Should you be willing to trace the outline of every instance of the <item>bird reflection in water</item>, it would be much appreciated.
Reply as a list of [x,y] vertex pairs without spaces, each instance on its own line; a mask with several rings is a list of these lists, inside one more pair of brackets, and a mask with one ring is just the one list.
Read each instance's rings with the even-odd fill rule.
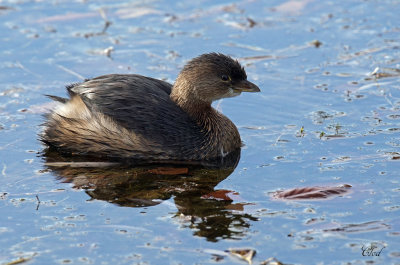
[[74,188],[83,190],[93,199],[101,200],[126,207],[148,207],[157,205],[173,197],[178,210],[174,217],[178,219],[184,226],[193,229],[196,236],[204,237],[210,241],[217,241],[224,238],[239,239],[244,237],[250,226],[250,222],[258,219],[243,211],[243,203],[234,203],[232,199],[225,195],[231,191],[213,189],[221,182],[228,177],[235,169],[240,158],[240,149],[217,161],[208,161],[202,164],[187,164],[183,165],[173,164],[150,164],[138,166],[127,166],[130,164],[120,164],[112,162],[91,161],[86,157],[62,156],[57,152],[47,149],[43,155],[47,169],[53,172],[61,182],[72,183]]

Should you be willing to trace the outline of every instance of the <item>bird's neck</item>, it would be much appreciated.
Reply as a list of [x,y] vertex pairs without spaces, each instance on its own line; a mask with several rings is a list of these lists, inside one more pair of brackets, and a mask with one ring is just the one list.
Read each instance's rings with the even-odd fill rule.
[[206,144],[213,147],[210,149],[218,156],[222,155],[223,156],[241,146],[241,142],[239,133],[236,127],[227,117],[220,113],[211,106],[211,103],[180,97],[171,93],[171,99],[193,119],[201,128],[208,140]]
[[188,113],[191,118],[197,121],[201,121],[209,115],[214,116],[216,111],[211,107],[211,103],[200,99],[196,92],[197,90],[193,87],[193,84],[185,80],[181,80],[180,76],[179,76],[172,89],[170,96],[171,100],[174,102],[182,109],[187,113]]
[[195,100],[191,100],[183,98],[183,99],[178,97],[178,98],[171,97],[172,100],[183,110],[194,120],[198,121],[205,120],[203,119],[210,115],[214,117],[215,112],[210,103]]

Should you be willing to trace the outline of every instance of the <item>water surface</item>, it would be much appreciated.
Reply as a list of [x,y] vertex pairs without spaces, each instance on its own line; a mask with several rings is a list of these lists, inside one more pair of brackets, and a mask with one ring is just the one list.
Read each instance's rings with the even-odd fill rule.
[[[252,264],[258,264],[272,257],[286,264],[400,264],[399,182],[400,132],[400,45],[398,16],[400,9],[399,1],[219,1],[174,2],[162,1],[21,1],[0,2],[0,183],[0,264],[9,264],[14,261],[36,264],[246,264],[224,251],[234,248],[252,249],[257,252]],[[41,116],[49,101],[44,94],[65,95],[64,85],[108,73],[138,73],[173,82],[185,62],[203,52],[222,52],[239,59],[246,69],[249,79],[259,86],[263,92],[215,102],[215,106],[236,123],[245,144],[238,165],[222,169],[190,167],[88,168],[80,169],[46,166],[46,158],[42,156],[43,147],[37,139],[43,120]],[[328,199],[287,201],[271,199],[271,193],[279,190],[319,186],[337,186],[351,184],[351,192]],[[381,251],[378,256],[370,256],[361,249],[372,245]]]

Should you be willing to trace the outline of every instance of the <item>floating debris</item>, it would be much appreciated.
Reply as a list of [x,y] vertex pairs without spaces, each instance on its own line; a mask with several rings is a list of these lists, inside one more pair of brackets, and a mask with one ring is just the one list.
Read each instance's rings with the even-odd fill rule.
[[369,48],[350,54],[346,54],[339,56],[340,59],[344,61],[350,60],[355,58],[357,57],[369,55],[383,50],[386,48],[384,47],[371,47],[373,48]]
[[346,113],[341,111],[326,111],[318,110],[320,111],[315,111],[310,114],[310,118],[312,119],[313,124],[318,124],[316,125],[322,124],[327,120],[334,119],[332,118],[337,118],[346,116]]
[[0,6],[0,11],[11,10],[16,10],[12,7],[6,6]]
[[252,264],[252,260],[256,253],[256,251],[252,249],[230,249],[226,251],[226,252],[238,258],[246,261],[250,264]]
[[249,23],[248,27],[251,28],[253,28],[256,24],[257,26],[257,21],[256,23],[253,19],[249,18],[247,18],[247,20]]
[[133,5],[135,6],[121,8],[114,13],[120,18],[123,19],[129,19],[141,17],[146,15],[155,14],[161,14],[162,12],[156,9],[145,7],[140,7],[136,5]]
[[51,26],[47,25],[44,27],[44,31],[50,33],[56,33],[57,31],[57,29]]
[[375,231],[380,230],[387,230],[391,229],[391,226],[387,224],[380,221],[370,221],[368,222],[356,224],[344,224],[337,227],[322,230],[324,231],[322,232],[335,232],[354,233],[358,233]]
[[272,257],[260,263],[260,265],[285,265],[279,261],[275,258]]
[[390,160],[400,160],[400,153],[398,152],[385,152],[385,155],[389,157]]
[[[227,42],[229,43],[224,43],[225,46],[231,47],[235,47],[247,49],[254,51],[267,52],[267,50],[266,49],[259,46],[257,46],[245,44],[234,42]],[[241,59],[243,58],[239,58],[239,62]],[[246,58],[251,58],[252,57],[248,57]],[[243,57],[245,58],[247,57]]]
[[182,56],[177,52],[173,50],[169,50],[171,51],[168,51],[168,53],[166,57],[168,59],[172,59],[174,60]]
[[32,259],[31,258],[27,258],[21,257],[17,259],[10,262],[3,264],[6,265],[14,265],[23,263],[28,261]]
[[114,50],[114,48],[115,47],[111,46],[105,49],[95,49],[88,51],[90,54],[97,55],[105,55],[110,58],[111,58],[111,52],[115,51]]
[[368,76],[372,76],[378,79],[390,77],[396,77],[400,76],[400,69],[396,68],[384,68],[376,67],[372,72],[368,74]]
[[102,52],[108,57],[111,57],[111,52],[114,51],[114,48],[111,46],[107,48]]
[[218,19],[217,22],[224,24],[226,26],[228,26],[236,29],[245,30],[253,27],[255,24],[250,23],[249,20],[246,20],[246,22],[239,22],[225,19],[225,18],[221,19]]
[[41,202],[38,196],[39,195],[36,195],[37,203],[36,211],[37,210],[38,210]]
[[90,12],[86,13],[67,13],[67,14],[51,16],[42,18],[37,20],[36,22],[39,23],[61,22],[70,21],[75,21],[81,19],[85,19],[99,16],[99,13],[97,12]]
[[212,254],[212,257],[213,261],[218,262],[222,261],[223,259],[224,261],[224,256],[223,256],[216,254]]
[[285,57],[281,57],[273,55],[262,55],[258,56],[255,56],[243,57],[238,60],[244,60],[242,61],[249,60],[269,60],[282,59]]
[[289,0],[273,8],[272,10],[275,11],[283,13],[291,14],[292,15],[297,14],[301,14],[301,12],[305,9],[309,2],[312,2],[312,0],[304,0],[300,1],[296,0]]
[[12,86],[14,87],[12,87],[8,89],[4,89],[4,90],[0,92],[0,96],[6,96],[15,97],[19,97],[21,92],[25,92],[25,89],[22,87]]
[[293,200],[306,200],[325,199],[329,199],[333,197],[341,196],[350,192],[351,185],[347,184],[344,184],[339,186],[334,187],[330,186],[322,187],[318,186],[312,187],[297,188],[288,190],[278,191],[271,194],[274,199]]
[[304,126],[302,126],[299,131],[299,132],[296,133],[296,137],[304,137],[306,134],[304,128]]
[[323,43],[318,40],[314,40],[309,43],[309,44],[316,47],[317,48],[319,48]]

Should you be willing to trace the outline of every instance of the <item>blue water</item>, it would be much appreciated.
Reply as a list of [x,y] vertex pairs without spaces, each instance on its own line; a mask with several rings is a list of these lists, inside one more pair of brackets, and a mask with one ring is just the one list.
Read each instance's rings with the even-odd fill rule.
[[[400,264],[400,199],[400,135],[400,54],[399,21],[400,5],[398,1],[304,1],[201,1],[191,2],[143,1],[122,2],[110,1],[1,1],[0,8],[0,265],[23,259],[28,264],[246,264],[224,251],[233,248],[248,248],[257,251],[252,264],[259,264],[271,257],[289,264]],[[246,69],[248,78],[259,86],[263,92],[215,102],[216,106],[238,126],[244,145],[239,163],[233,172],[193,169],[177,178],[148,174],[148,167],[132,170],[58,171],[46,166],[42,152],[44,147],[37,139],[44,110],[49,101],[44,94],[65,95],[64,85],[108,73],[138,73],[173,82],[185,62],[203,52],[222,52],[239,59]],[[335,186],[351,184],[351,193],[325,200],[284,202],[271,199],[270,193],[278,190],[317,186]],[[206,199],[202,196],[213,192],[233,194],[233,200]],[[379,256],[363,256],[362,248],[373,244],[381,251]],[[113,22],[102,34],[105,21]],[[109,56],[104,50],[113,46]],[[322,44],[316,48],[316,40]]]

